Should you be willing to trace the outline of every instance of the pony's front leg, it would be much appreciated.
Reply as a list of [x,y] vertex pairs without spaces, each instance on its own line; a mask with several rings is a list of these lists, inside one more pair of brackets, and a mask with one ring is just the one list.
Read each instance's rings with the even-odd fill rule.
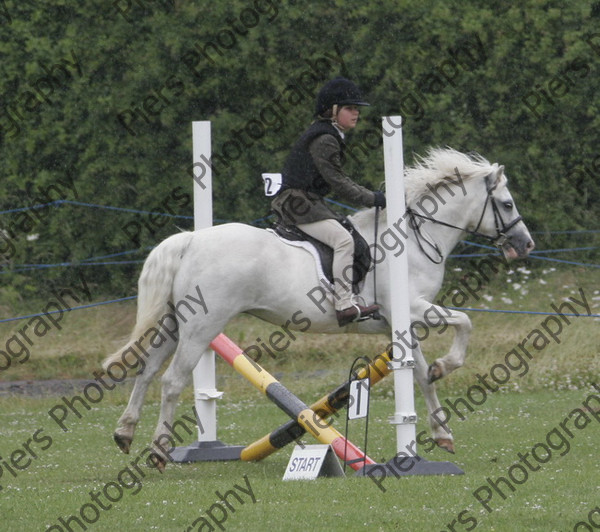
[[412,351],[415,362],[414,376],[418,383],[423,394],[427,407],[429,422],[433,439],[439,447],[449,452],[454,453],[454,445],[452,433],[446,423],[442,424],[437,417],[437,414],[442,411],[440,402],[437,396],[435,385],[429,381],[427,369],[427,363],[418,344]]
[[[429,366],[428,373],[429,382],[431,383],[447,375],[464,364],[468,344],[472,327],[469,317],[464,313],[459,311],[451,310],[445,307],[432,304],[425,310],[424,315],[426,326],[443,327],[440,334],[449,326],[455,327],[455,334],[453,342],[447,354],[443,357],[437,359]],[[432,315],[435,315],[435,321],[430,321]]]

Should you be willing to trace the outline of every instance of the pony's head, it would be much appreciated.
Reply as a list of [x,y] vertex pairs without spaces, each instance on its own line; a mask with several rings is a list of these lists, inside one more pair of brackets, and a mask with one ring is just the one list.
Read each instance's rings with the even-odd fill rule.
[[[507,179],[504,173],[504,166],[489,163],[486,159],[477,154],[468,155],[449,148],[431,148],[425,157],[420,157],[416,165],[405,170],[406,199],[408,207],[419,217],[460,229],[469,234],[485,237],[502,250],[506,259],[525,258],[534,247],[534,243],[516,208],[514,201],[507,186]],[[434,215],[446,199],[467,196],[468,212],[464,212],[465,204],[457,202],[459,212],[455,212],[455,220],[444,220]]]
[[483,178],[486,194],[485,206],[479,228],[479,232],[487,235],[498,248],[502,250],[504,257],[508,260],[527,257],[530,252],[534,249],[535,245],[530,234],[517,209],[508,187],[508,180],[504,173],[504,166],[493,163],[491,172]]

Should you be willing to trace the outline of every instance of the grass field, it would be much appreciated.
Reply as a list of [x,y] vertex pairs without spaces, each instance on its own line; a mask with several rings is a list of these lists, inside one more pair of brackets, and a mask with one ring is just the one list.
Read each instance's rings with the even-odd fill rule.
[[[440,531],[460,530],[533,531],[574,530],[578,522],[591,523],[576,530],[590,530],[600,521],[597,441],[600,435],[600,401],[591,398],[600,368],[598,353],[599,321],[593,318],[571,318],[547,345],[538,344],[526,366],[508,358],[508,353],[534,330],[542,331],[543,315],[469,313],[475,325],[466,366],[439,382],[438,392],[444,406],[464,396],[494,364],[514,365],[508,381],[478,405],[450,419],[458,450],[453,456],[424,444],[418,451],[426,460],[450,460],[465,471],[464,476],[388,478],[379,485],[367,478],[321,479],[311,482],[283,482],[281,478],[292,450],[291,446],[259,463],[230,462],[169,465],[164,475],[144,466],[144,451],[151,438],[158,412],[159,385],[152,386],[130,455],[121,454],[112,441],[112,432],[127,400],[130,382],[108,393],[88,410],[80,406],[80,419],[70,410],[63,431],[47,412],[65,402],[60,396],[39,398],[8,396],[0,398],[0,531],[83,530],[70,516],[77,516],[88,530],[186,530],[196,521],[193,530],[373,530]],[[30,347],[28,360],[15,361],[0,374],[2,380],[90,378],[104,356],[118,347],[131,329],[135,304],[120,304],[66,314],[60,325]],[[387,344],[384,337],[305,335],[275,360],[263,359],[265,367],[308,403],[342,382],[355,355],[378,355]],[[530,272],[523,268],[494,281],[471,307],[550,311],[569,297],[579,298],[582,290],[593,313],[600,312],[597,274],[576,270]],[[219,388],[227,393],[219,403],[219,438],[229,443],[248,444],[286,420],[283,414],[226,365],[218,363]],[[380,462],[395,455],[395,431],[386,421],[393,409],[393,382],[381,382],[373,391],[368,454]],[[243,347],[274,328],[253,319],[240,316],[225,332]],[[451,338],[433,333],[422,343],[429,361],[445,352]],[[38,312],[44,302],[23,303],[2,309],[6,316]],[[1,347],[23,326],[21,321],[0,325]],[[182,397],[177,414],[191,416],[192,399],[189,387]],[[424,403],[417,391],[418,432],[427,430]],[[360,421],[351,428],[350,439],[362,447]],[[183,445],[196,439],[185,434]],[[450,287],[458,272],[448,279]],[[334,423],[342,431],[342,420]]]
[[[454,530],[543,531],[570,530],[598,505],[599,484],[597,446],[600,427],[590,414],[590,422],[578,430],[570,423],[572,438],[560,428],[560,423],[586,399],[587,391],[507,393],[494,396],[462,422],[453,423],[458,452],[450,459],[465,471],[465,476],[387,478],[380,483],[385,493],[369,478],[324,479],[289,482],[280,480],[292,449],[286,449],[260,463],[206,463],[168,466],[164,475],[142,466],[141,473],[132,465],[150,440],[158,404],[150,402],[130,456],[119,453],[110,436],[126,395],[121,390],[94,409],[70,420],[64,433],[46,413],[59,399],[21,399],[4,401],[1,418],[3,436],[0,453],[4,460],[17,449],[31,450],[38,457],[15,478],[4,468],[1,482],[2,531],[45,530],[52,525],[61,526],[50,530],[69,530],[58,520],[81,515],[82,506],[93,504],[99,511],[84,507],[84,515],[96,524],[86,526],[93,530],[184,530],[199,518],[205,517],[207,525],[197,530],[219,530],[212,516],[227,530],[399,530],[416,531],[447,530],[453,520],[460,519],[464,524],[454,524]],[[272,405],[245,390],[235,398],[225,399],[219,408],[220,438],[231,443],[248,443],[285,420]],[[393,430],[385,421],[389,411],[390,386],[386,382],[374,395],[368,454],[377,460],[390,459],[395,449]],[[508,474],[513,464],[522,463],[518,454],[527,456],[535,446],[538,460],[528,457],[530,466],[512,470],[513,481]],[[241,501],[230,495],[227,515],[213,504],[223,507],[220,496],[233,489],[240,495]],[[498,491],[485,489],[488,477],[497,483],[499,477],[507,477],[515,490],[502,483]],[[451,457],[439,449],[422,455],[429,460],[446,460]],[[309,396],[328,386],[327,379],[319,379]],[[246,386],[236,377],[231,377],[230,387]],[[251,492],[255,500],[234,487],[235,483]],[[479,501],[488,501],[489,512],[473,495],[478,491]],[[190,409],[189,403],[180,408],[179,415]],[[418,400],[418,412],[423,415],[423,404]],[[356,427],[356,443],[363,442]],[[40,428],[35,440],[25,445]],[[71,521],[72,530],[82,529]],[[122,488],[112,486],[120,480]]]

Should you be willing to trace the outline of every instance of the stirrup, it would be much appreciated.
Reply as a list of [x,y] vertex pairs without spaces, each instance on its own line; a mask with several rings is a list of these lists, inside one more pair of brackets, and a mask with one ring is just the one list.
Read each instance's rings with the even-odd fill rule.
[[[360,308],[358,308],[359,312],[359,317],[355,321],[364,321],[370,319],[374,319],[372,320],[378,321],[382,319],[381,315],[379,311],[379,304],[375,301],[372,305],[367,305],[366,302],[362,296],[358,294],[356,294],[352,297],[358,299],[363,303],[363,307],[377,306],[378,308],[371,313],[365,316],[360,316]],[[358,306],[353,301],[353,306]]]
[[[363,305],[362,309],[357,303],[352,303],[351,306],[345,309],[336,311],[336,316],[339,326],[342,327],[351,323],[364,321],[368,319],[372,319],[374,315],[378,312],[378,306],[372,305],[368,307]],[[355,313],[347,314],[342,314],[352,310],[355,309]],[[364,314],[362,313],[366,310],[368,313]]]

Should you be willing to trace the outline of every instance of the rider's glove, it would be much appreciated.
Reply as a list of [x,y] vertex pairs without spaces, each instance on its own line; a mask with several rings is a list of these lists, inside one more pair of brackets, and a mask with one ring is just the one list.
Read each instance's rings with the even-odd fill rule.
[[375,191],[374,194],[374,206],[377,207],[385,208],[386,206],[386,198],[384,193],[380,191]]

